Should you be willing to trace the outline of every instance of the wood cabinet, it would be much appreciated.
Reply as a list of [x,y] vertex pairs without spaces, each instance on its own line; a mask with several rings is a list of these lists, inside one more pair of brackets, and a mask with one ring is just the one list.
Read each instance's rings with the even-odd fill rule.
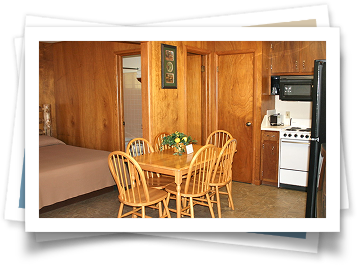
[[326,42],[324,41],[301,41],[300,44],[300,62],[299,69],[301,73],[313,73],[314,69],[314,60],[319,59],[326,59]]
[[282,73],[291,73],[298,72],[299,50],[300,42],[284,41],[277,42],[271,42],[271,74]]
[[313,74],[314,60],[319,59],[326,59],[326,42],[322,41],[278,41],[276,42],[271,42],[270,45],[271,70],[271,74],[275,75],[294,74],[306,75],[307,74]]
[[261,133],[261,176],[262,184],[277,186],[278,185],[279,155],[279,131],[267,131],[263,130]]

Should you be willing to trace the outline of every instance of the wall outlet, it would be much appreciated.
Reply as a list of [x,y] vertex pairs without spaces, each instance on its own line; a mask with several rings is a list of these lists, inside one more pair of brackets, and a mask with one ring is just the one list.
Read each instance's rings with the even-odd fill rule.
[[286,120],[290,120],[291,116],[290,118],[290,111],[286,111],[286,115],[285,116]]

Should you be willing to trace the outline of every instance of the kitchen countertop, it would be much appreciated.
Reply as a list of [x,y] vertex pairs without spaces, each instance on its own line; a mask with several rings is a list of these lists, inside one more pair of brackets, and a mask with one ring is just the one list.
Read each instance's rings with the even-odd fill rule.
[[283,129],[290,127],[290,125],[275,126],[271,126],[269,125],[267,126],[261,126],[261,130],[265,130],[276,131],[281,131]]
[[281,130],[292,126],[288,125],[290,124],[278,126],[271,126],[269,122],[268,121],[267,115],[265,115],[261,124],[261,130],[279,131],[281,131]]
[[289,124],[277,126],[271,126],[269,120],[268,122],[268,117],[269,116],[265,115],[260,126],[260,129],[263,131],[275,131],[279,132],[283,129],[290,127],[292,126]]

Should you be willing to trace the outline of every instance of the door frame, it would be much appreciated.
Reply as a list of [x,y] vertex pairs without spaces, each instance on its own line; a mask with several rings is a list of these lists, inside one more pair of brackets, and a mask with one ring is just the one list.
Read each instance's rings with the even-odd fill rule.
[[228,55],[248,53],[253,53],[253,118],[252,124],[253,128],[252,137],[253,143],[252,141],[253,146],[252,161],[253,166],[252,170],[251,183],[257,185],[261,185],[260,170],[260,152],[261,130],[261,110],[262,102],[261,98],[262,94],[262,74],[257,70],[262,69],[262,54],[256,49],[245,49],[241,50],[237,50],[221,51],[214,53],[214,67],[216,70],[214,71],[215,91],[213,95],[214,99],[213,100],[215,107],[214,117],[213,118],[216,131],[218,128],[218,66],[219,55]]
[[124,113],[124,108],[123,85],[123,57],[133,55],[141,55],[141,48],[136,49],[126,50],[115,52],[114,51],[115,57],[116,76],[117,102],[117,109],[118,123],[119,131],[118,136],[119,148],[118,150],[126,152],[125,151],[125,136]]
[[[185,66],[184,77],[184,106],[185,104],[184,113],[187,118],[187,112],[188,106],[187,97],[188,93],[187,84],[187,59],[188,53],[196,54],[197,55],[201,55],[203,63],[205,70],[202,76],[201,91],[203,100],[202,105],[203,114],[201,118],[203,125],[203,127],[201,131],[202,135],[202,139],[206,139],[211,131],[212,129],[212,96],[211,75],[212,77],[211,70],[213,52],[210,50],[194,47],[188,45],[184,45],[184,49],[183,53],[185,54],[184,61]],[[188,128],[187,119],[184,119],[184,127],[187,129]]]

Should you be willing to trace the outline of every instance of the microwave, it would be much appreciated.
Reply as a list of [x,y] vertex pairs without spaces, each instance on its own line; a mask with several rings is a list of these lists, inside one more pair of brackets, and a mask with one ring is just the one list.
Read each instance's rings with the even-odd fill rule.
[[283,101],[312,101],[312,93],[313,81],[313,77],[312,75],[310,76],[280,76],[279,87],[279,99]]

